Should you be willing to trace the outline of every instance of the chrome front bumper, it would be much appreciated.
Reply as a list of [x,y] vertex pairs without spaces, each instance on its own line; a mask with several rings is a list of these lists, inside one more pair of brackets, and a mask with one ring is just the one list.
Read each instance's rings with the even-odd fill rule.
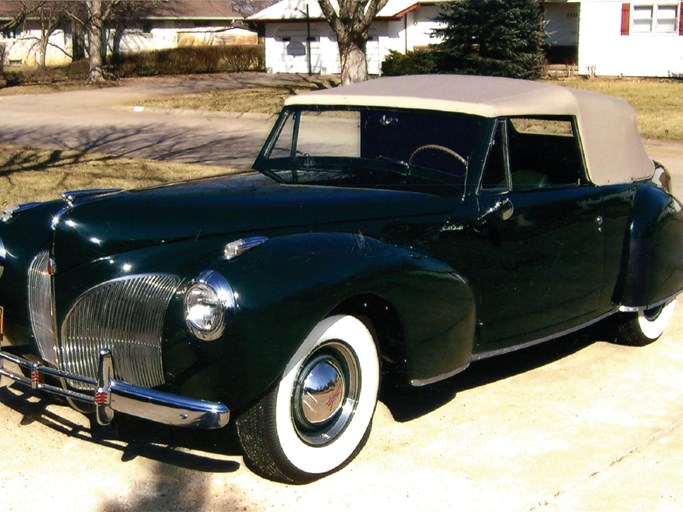
[[[221,403],[194,399],[129,384],[115,379],[113,358],[110,350],[104,348],[100,353],[97,381],[65,372],[0,351],[0,377],[6,377],[18,383],[31,388],[93,405],[95,409],[97,421],[101,425],[111,424],[115,411],[173,426],[190,427],[202,429],[214,429],[223,427],[229,422],[230,414],[228,407]],[[94,387],[93,395],[83,391],[77,391],[45,383],[44,375],[65,381],[70,380]],[[7,370],[4,366],[5,360],[30,371],[30,377]]]

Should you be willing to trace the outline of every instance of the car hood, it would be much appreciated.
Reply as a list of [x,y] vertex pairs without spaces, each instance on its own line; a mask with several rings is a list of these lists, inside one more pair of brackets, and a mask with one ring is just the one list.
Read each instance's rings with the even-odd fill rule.
[[205,179],[84,199],[62,212],[55,226],[54,251],[60,268],[65,269],[106,256],[159,244],[231,234],[233,239],[280,230],[298,230],[310,232],[328,229],[335,230],[341,225],[358,224],[354,229],[364,229],[360,223],[393,222],[400,218],[436,214],[452,209],[454,199],[421,192],[279,184],[261,175],[251,173],[243,175]]

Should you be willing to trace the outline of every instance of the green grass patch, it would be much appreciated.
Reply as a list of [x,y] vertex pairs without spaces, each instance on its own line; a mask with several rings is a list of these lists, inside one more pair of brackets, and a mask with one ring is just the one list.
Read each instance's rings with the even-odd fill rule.
[[41,201],[58,198],[63,191],[95,188],[114,188],[129,189],[236,172],[227,168],[139,159],[113,157],[100,154],[75,151],[47,150],[0,144],[0,188],[2,192],[0,207],[5,208],[13,204],[34,201]]

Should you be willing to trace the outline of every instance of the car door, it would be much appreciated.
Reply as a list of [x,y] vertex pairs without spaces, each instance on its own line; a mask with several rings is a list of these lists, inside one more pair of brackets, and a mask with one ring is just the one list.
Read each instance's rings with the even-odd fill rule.
[[497,120],[479,191],[479,242],[479,271],[472,269],[479,296],[479,334],[475,351],[481,353],[503,350],[515,345],[533,342],[578,326],[595,316],[599,307],[602,289],[604,256],[602,202],[600,189],[586,180],[581,150],[572,119],[515,118]]

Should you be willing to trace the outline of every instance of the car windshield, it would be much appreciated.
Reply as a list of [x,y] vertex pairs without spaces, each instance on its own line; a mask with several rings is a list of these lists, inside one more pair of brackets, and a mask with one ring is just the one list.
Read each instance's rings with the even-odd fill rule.
[[477,117],[425,111],[361,108],[303,108],[287,109],[281,116],[255,165],[258,170],[282,182],[342,186],[399,186],[404,187],[446,185],[462,188],[467,178],[469,163],[481,123]]

